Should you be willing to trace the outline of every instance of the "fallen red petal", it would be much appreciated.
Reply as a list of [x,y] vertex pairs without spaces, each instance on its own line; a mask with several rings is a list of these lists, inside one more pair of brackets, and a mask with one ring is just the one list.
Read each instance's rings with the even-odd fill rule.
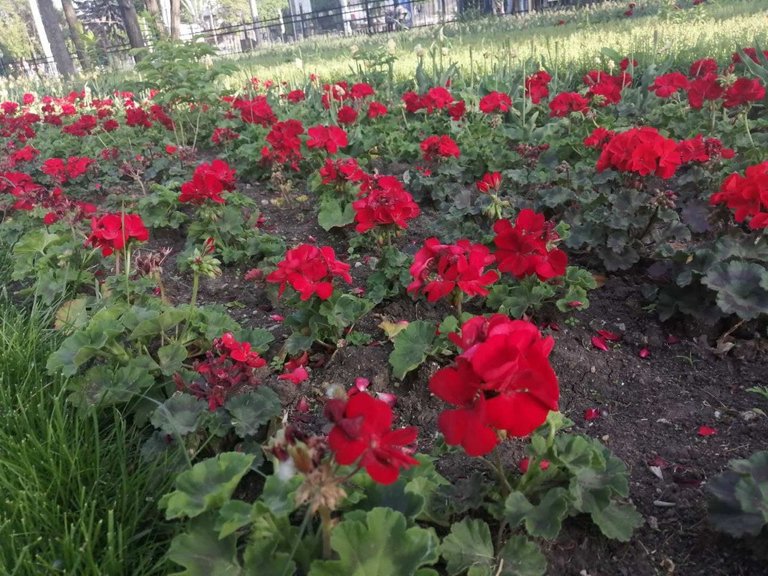
[[298,412],[303,413],[307,413],[309,410],[309,403],[306,397],[301,397],[297,404],[296,409]]
[[381,392],[376,393],[377,398],[385,402],[388,406],[392,407],[396,404],[397,400],[397,396],[393,394],[389,393]]
[[666,337],[666,343],[670,345],[672,345],[676,344],[680,342],[680,340],[677,336],[670,334]]
[[297,385],[304,381],[308,379],[309,375],[306,369],[304,366],[300,366],[290,372],[282,374],[277,378],[280,380],[287,380]]
[[587,421],[593,421],[600,417],[601,413],[598,408],[590,408],[585,410],[584,415],[584,419]]
[[699,427],[698,431],[698,435],[701,436],[711,436],[717,434],[717,430],[713,428],[705,425],[703,425]]
[[647,359],[650,355],[650,351],[649,349],[644,347],[638,352],[639,357],[643,359]]
[[596,331],[599,336],[606,340],[611,341],[618,341],[621,339],[621,335],[617,333],[606,330],[601,330]]
[[598,336],[592,336],[591,341],[592,345],[596,348],[603,351],[607,351],[609,350],[608,346],[606,342],[602,337]]
[[269,316],[271,320],[275,321],[276,322],[281,322],[285,319],[284,318],[282,315],[276,314],[274,314]]

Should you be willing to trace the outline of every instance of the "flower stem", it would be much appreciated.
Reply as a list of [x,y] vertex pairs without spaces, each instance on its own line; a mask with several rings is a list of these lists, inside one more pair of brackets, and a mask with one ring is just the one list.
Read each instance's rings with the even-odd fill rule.
[[126,301],[130,302],[130,282],[131,260],[131,252],[130,248],[126,245],[125,252],[125,283],[126,297]]
[[500,487],[502,496],[506,499],[513,490],[505,473],[503,464],[501,459],[501,455],[497,447],[494,451],[494,463],[492,463],[496,471],[500,481]]
[[322,545],[322,554],[324,559],[332,559],[331,536],[332,528],[331,523],[332,521],[330,509],[326,506],[320,506],[318,511],[321,519]]
[[192,291],[190,299],[190,306],[195,307],[197,300],[199,288],[199,277],[200,275],[198,271],[194,271],[193,276]]
[[454,304],[456,312],[456,317],[459,322],[461,322],[462,313],[463,309],[463,294],[458,288],[454,294]]

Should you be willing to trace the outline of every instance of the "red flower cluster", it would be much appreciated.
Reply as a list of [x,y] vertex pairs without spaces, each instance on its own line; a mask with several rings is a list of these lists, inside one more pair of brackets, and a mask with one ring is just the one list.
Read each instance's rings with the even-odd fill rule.
[[300,89],[296,89],[291,91],[284,95],[284,98],[289,102],[294,103],[298,103],[303,101],[306,99],[306,95],[304,91]]
[[290,119],[283,122],[276,122],[272,127],[266,137],[266,141],[271,147],[264,146],[261,151],[262,160],[268,162],[275,162],[281,164],[289,164],[293,170],[299,171],[299,163],[302,159],[301,148],[301,139],[298,137],[304,133],[304,128],[300,120]]
[[426,240],[423,247],[416,253],[410,272],[414,280],[406,289],[410,293],[421,291],[426,295],[429,302],[434,302],[451,294],[456,290],[470,297],[477,295],[485,296],[489,293],[487,287],[496,282],[500,275],[495,271],[485,271],[485,267],[494,263],[495,259],[488,248],[480,244],[472,244],[468,239],[462,239],[451,245],[441,244],[438,239],[433,237]]
[[70,157],[65,160],[60,158],[49,158],[41,165],[41,171],[60,184],[64,184],[71,179],[74,179],[86,173],[90,166],[95,163],[94,159],[86,157]]
[[512,99],[505,93],[495,91],[488,94],[481,99],[479,103],[479,108],[484,114],[499,113],[505,113],[512,107]]
[[353,107],[346,105],[339,107],[337,115],[337,119],[340,124],[349,125],[354,124],[358,117],[358,113]]
[[332,279],[338,276],[348,283],[352,281],[349,271],[349,265],[337,260],[334,250],[327,246],[319,248],[308,244],[302,244],[295,248],[287,251],[283,260],[277,264],[278,268],[267,276],[266,281],[272,283],[279,283],[279,295],[282,295],[288,285],[298,292],[302,301],[309,300],[313,295],[317,295],[321,300],[327,300],[333,293]]
[[241,118],[244,123],[255,124],[265,127],[272,125],[278,120],[267,100],[266,96],[259,95],[250,100],[244,99],[236,99],[233,103],[233,107],[240,112]]
[[122,251],[131,240],[143,242],[148,240],[149,235],[140,215],[124,213],[109,213],[98,218],[93,217],[91,221],[91,233],[85,244],[101,249],[103,256],[107,256],[116,251]]
[[491,191],[500,189],[502,179],[501,172],[494,172],[492,173],[487,173],[475,184],[480,193],[487,194]]
[[460,150],[456,142],[448,135],[431,136],[423,140],[420,145],[424,159],[427,161],[437,160],[435,159],[453,157],[458,158],[460,155]]
[[367,117],[370,119],[374,119],[388,114],[388,110],[386,106],[380,102],[372,101],[369,105],[367,113]]
[[726,108],[731,108],[759,101],[765,98],[766,90],[759,79],[738,78],[734,83],[725,90],[723,106]]
[[564,117],[573,112],[584,113],[589,110],[589,101],[578,93],[574,92],[567,92],[556,95],[549,103],[550,113],[550,117]]
[[340,185],[349,182],[361,182],[369,177],[360,167],[355,158],[347,158],[334,160],[330,158],[326,158],[323,166],[319,170],[323,185]]
[[615,134],[613,131],[600,127],[596,127],[591,133],[583,142],[586,147],[597,149],[601,149]]
[[618,104],[621,100],[621,94],[623,89],[632,84],[633,78],[627,72],[622,72],[620,75],[614,76],[601,71],[592,70],[585,75],[583,79],[588,88],[587,94],[592,97],[594,102],[601,106],[606,106],[610,104]]
[[182,184],[179,202],[200,205],[208,201],[220,204],[225,202],[221,194],[226,191],[234,191],[235,183],[235,171],[224,160],[215,159],[210,163],[201,163],[195,170],[191,181]]
[[661,75],[655,78],[653,83],[649,86],[649,90],[653,91],[658,97],[667,98],[671,96],[680,90],[688,91],[689,85],[689,80],[685,75],[679,72],[670,73]]
[[694,138],[678,142],[678,147],[681,157],[681,163],[685,164],[693,162],[705,163],[713,159],[729,159],[734,157],[735,153],[732,149],[724,148],[721,141],[716,138],[703,138],[701,133]]
[[533,104],[537,104],[549,95],[549,83],[552,78],[550,74],[543,70],[541,70],[526,78],[525,83],[525,95],[530,99]]
[[377,226],[388,226],[406,229],[408,221],[416,217],[421,213],[419,207],[414,201],[410,193],[405,190],[401,182],[393,176],[377,176],[366,186],[368,190],[363,197],[355,201],[352,205],[355,211],[356,232],[363,233]]
[[226,403],[227,399],[245,389],[257,386],[259,382],[254,373],[254,369],[266,366],[266,361],[256,352],[252,350],[250,343],[237,341],[231,333],[224,333],[221,338],[214,339],[212,349],[206,353],[206,360],[195,362],[194,367],[197,373],[202,376],[203,380],[187,384],[178,373],[173,376],[178,390],[188,392],[196,397],[207,400],[209,409],[212,412]]
[[677,143],[673,140],[664,137],[653,127],[642,127],[631,129],[615,135],[603,148],[596,167],[599,173],[609,168],[622,172],[633,172],[643,176],[653,174],[664,179],[672,177],[681,163],[681,158]]
[[430,392],[456,408],[443,411],[438,418],[438,426],[449,445],[461,445],[469,456],[482,456],[493,450],[499,441],[499,431],[509,436],[522,437],[528,435],[545,422],[548,412],[558,410],[559,388],[557,378],[548,360],[555,341],[550,337],[543,338],[535,325],[527,321],[513,320],[498,313],[490,318],[476,317],[463,324],[460,337],[454,334],[448,336],[462,351],[451,366],[441,369],[429,381]]
[[218,127],[215,128],[211,137],[211,142],[215,145],[220,145],[226,142],[237,140],[240,136],[239,134],[230,128],[226,127]]
[[754,230],[768,228],[768,161],[763,163],[747,167],[744,176],[737,173],[732,174],[725,179],[719,191],[711,196],[710,204],[724,204],[733,211],[736,221],[740,223],[749,218],[749,227]]
[[432,114],[436,110],[445,110],[454,121],[460,120],[464,115],[466,108],[465,102],[461,100],[456,101],[451,94],[446,88],[437,86],[428,90],[427,93],[420,96],[414,92],[407,92],[401,96],[407,110],[410,113],[416,113],[423,110],[428,114]]
[[374,398],[366,392],[356,392],[347,399],[331,399],[325,405],[325,415],[334,425],[328,436],[328,444],[338,464],[345,466],[357,463],[359,468],[364,468],[375,482],[386,485],[394,483],[397,479],[401,469],[407,469],[419,463],[412,455],[414,451],[410,446],[415,443],[417,436],[417,428],[411,427],[392,430],[393,416],[392,409],[385,401]]
[[340,148],[345,148],[348,144],[347,134],[343,129],[336,126],[327,126],[320,125],[308,128],[308,134],[309,138],[307,142],[308,148],[315,148],[322,149],[331,154],[337,153]]
[[567,255],[561,250],[553,247],[559,238],[552,223],[546,221],[543,215],[526,208],[518,214],[514,226],[506,219],[497,221],[494,226],[496,251],[495,255],[500,271],[511,274],[517,278],[521,278],[535,274],[541,280],[548,280],[565,274],[567,263]]

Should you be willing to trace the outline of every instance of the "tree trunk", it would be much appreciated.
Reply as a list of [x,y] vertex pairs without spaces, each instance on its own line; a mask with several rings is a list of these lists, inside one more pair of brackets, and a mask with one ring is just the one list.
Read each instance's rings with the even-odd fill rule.
[[170,5],[171,23],[170,27],[171,33],[171,39],[176,41],[180,40],[181,28],[181,4],[180,0],[171,0]]
[[139,24],[138,16],[132,0],[118,0],[118,2],[123,19],[125,30],[132,48],[141,48],[145,47],[144,41]]
[[75,47],[78,59],[83,70],[88,70],[91,68],[90,59],[84,42],[82,36],[82,27],[77,17],[72,0],[61,0],[65,18],[67,22],[71,39]]
[[59,73],[65,77],[69,77],[73,76],[75,72],[73,62],[65,44],[64,35],[59,25],[59,19],[60,15],[53,5],[52,0],[37,0],[37,4],[39,9],[43,27],[48,37],[54,61]]
[[150,16],[152,25],[159,39],[165,39],[167,35],[165,26],[161,14],[158,0],[145,0],[145,4]]

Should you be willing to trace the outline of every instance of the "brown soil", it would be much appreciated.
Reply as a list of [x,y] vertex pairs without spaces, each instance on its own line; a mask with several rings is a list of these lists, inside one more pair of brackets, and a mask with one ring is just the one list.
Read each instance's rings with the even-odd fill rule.
[[[617,543],[604,538],[586,518],[568,519],[559,538],[553,543],[541,542],[549,561],[549,575],[577,576],[650,575],[711,576],[768,575],[766,559],[757,557],[747,541],[737,541],[715,532],[708,523],[704,487],[708,479],[722,471],[729,461],[768,448],[768,418],[752,408],[768,411],[767,401],[744,390],[768,382],[768,344],[742,333],[729,354],[717,356],[693,324],[678,321],[673,327],[662,324],[646,309],[634,277],[615,276],[590,295],[591,308],[576,314],[572,322],[559,321],[559,330],[551,332],[557,342],[551,358],[561,384],[561,411],[576,422],[575,431],[600,439],[630,467],[632,500],[646,520],[629,543]],[[356,327],[374,337],[371,346],[342,348],[333,354],[313,355],[311,379],[299,387],[270,379],[288,407],[304,395],[316,409],[328,384],[350,385],[357,376],[370,378],[373,390],[394,392],[398,397],[396,415],[402,424],[420,426],[420,449],[428,451],[436,435],[436,418],[443,405],[429,394],[426,383],[439,364],[430,360],[402,383],[391,378],[387,358],[392,348],[377,325],[383,316],[394,320],[444,317],[449,310],[402,298],[378,307]],[[283,329],[269,315],[289,313],[277,303],[270,302],[263,289],[242,279],[246,267],[225,270],[223,277],[201,284],[200,303],[225,303],[238,322],[273,329],[279,342]],[[346,259],[347,232],[324,232],[317,224],[311,202],[290,208],[277,208],[268,201],[275,196],[254,187],[248,192],[262,204],[269,230],[284,233],[288,246],[313,241],[334,246],[342,259]],[[440,463],[441,473],[456,481],[481,468],[465,456],[451,456]],[[413,253],[424,237],[440,232],[429,228],[430,219],[425,215],[400,243],[403,250]],[[605,353],[591,346],[590,339],[600,327],[622,333],[622,340]],[[181,301],[187,296],[189,279],[177,276],[171,279],[169,292]],[[659,479],[648,464],[658,457],[667,463]],[[584,410],[598,407],[601,416],[592,422],[585,421]],[[362,285],[365,266],[352,267],[356,285]],[[697,435],[701,424],[716,428],[716,435],[705,437]],[[522,452],[521,446],[508,446],[508,459],[513,463]],[[650,349],[650,357],[643,359],[637,354],[642,347]],[[680,341],[668,344],[670,335]]]

